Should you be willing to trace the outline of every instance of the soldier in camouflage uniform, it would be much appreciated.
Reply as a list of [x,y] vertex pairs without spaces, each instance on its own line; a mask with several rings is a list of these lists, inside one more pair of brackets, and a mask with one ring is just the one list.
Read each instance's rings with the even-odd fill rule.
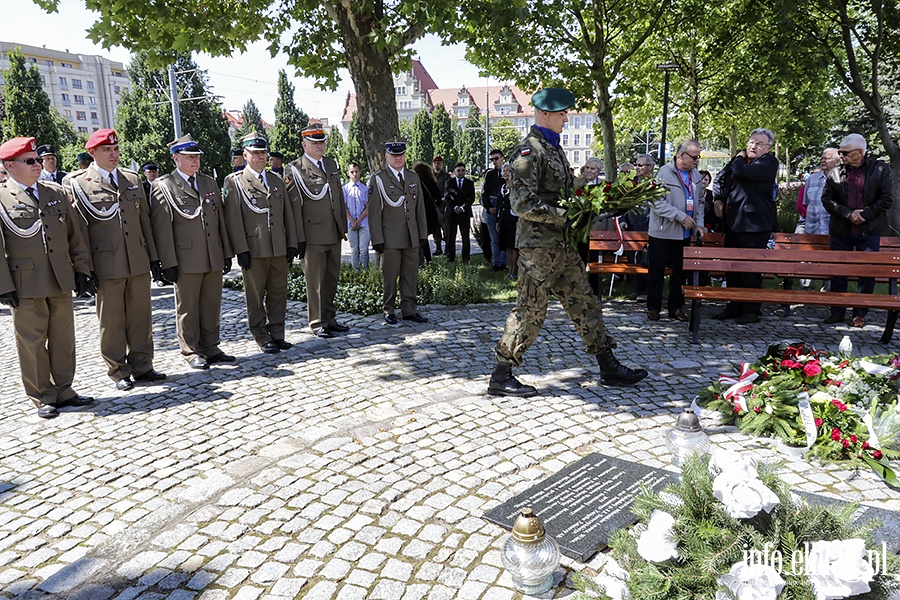
[[646,370],[629,368],[619,363],[612,351],[613,342],[606,333],[600,301],[591,291],[584,267],[576,250],[570,247],[564,238],[566,223],[565,210],[559,206],[560,191],[568,192],[574,183],[564,151],[559,145],[560,134],[567,119],[567,111],[574,103],[574,94],[564,89],[547,88],[534,95],[532,101],[536,109],[535,124],[511,158],[510,197],[512,209],[519,217],[516,244],[520,250],[517,304],[509,316],[495,351],[497,360],[488,388],[491,395],[528,397],[537,394],[535,387],[522,384],[512,374],[512,367],[520,365],[522,356],[538,335],[545,318],[550,293],[559,299],[583,340],[588,353],[595,355],[601,370],[601,380],[604,384],[619,385],[636,383],[648,375]]

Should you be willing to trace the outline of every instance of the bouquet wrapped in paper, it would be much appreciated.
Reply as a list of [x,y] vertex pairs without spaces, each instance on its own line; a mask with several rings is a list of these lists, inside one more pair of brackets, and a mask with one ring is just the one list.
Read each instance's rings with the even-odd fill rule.
[[570,195],[561,197],[560,205],[566,209],[568,223],[567,238],[572,246],[589,241],[591,229],[596,219],[622,216],[628,212],[642,210],[658,199],[666,196],[668,192],[664,185],[652,179],[636,180],[636,171],[619,172],[615,180],[575,188]]

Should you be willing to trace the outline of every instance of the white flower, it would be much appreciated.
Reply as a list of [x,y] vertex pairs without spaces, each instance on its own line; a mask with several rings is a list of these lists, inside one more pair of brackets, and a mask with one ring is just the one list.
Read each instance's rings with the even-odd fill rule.
[[771,405],[766,405],[765,410],[766,413],[771,415],[772,414],[774,413],[774,407]]
[[732,517],[746,519],[754,517],[761,510],[769,513],[779,502],[777,495],[759,479],[755,477],[748,477],[744,472],[724,471],[717,476],[713,483],[714,496],[725,505],[727,511]]
[[652,514],[646,530],[640,536],[637,542],[637,549],[642,558],[648,561],[660,563],[672,558],[678,558],[677,546],[674,536],[673,527],[675,520],[673,516],[663,511],[656,510]]
[[610,557],[605,564],[601,571],[594,580],[596,584],[603,588],[604,592],[612,600],[627,600],[631,597],[626,586],[629,579],[629,575],[614,558]]
[[[757,564],[749,565],[745,562],[739,562],[734,564],[728,573],[717,578],[717,582],[720,586],[725,587],[739,600],[776,600],[786,583],[776,570],[769,565]],[[731,596],[721,589],[716,594],[716,600],[730,600]]]
[[715,468],[720,472],[731,472],[744,474],[748,477],[756,477],[757,471],[755,464],[748,454],[743,454],[733,451],[714,448],[710,462],[710,466]]
[[820,541],[812,543],[807,558],[807,571],[815,591],[817,600],[831,600],[870,592],[869,582],[875,577],[873,567],[866,559],[865,541],[855,537],[849,540]]

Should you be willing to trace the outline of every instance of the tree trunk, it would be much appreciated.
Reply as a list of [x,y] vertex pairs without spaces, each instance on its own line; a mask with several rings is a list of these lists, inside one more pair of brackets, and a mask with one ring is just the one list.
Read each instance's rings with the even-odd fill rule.
[[738,132],[736,124],[732,124],[730,130],[728,138],[729,138],[729,149],[731,157],[733,157],[737,154],[738,150],[738,145],[737,138]]
[[883,112],[881,112],[882,119],[877,120],[880,139],[889,158],[892,172],[892,186],[893,202],[889,212],[889,223],[892,230],[892,235],[900,235],[900,147],[893,139]]
[[370,42],[366,33],[376,28],[376,17],[371,13],[352,13],[339,6],[335,6],[335,18],[343,40],[346,62],[356,93],[358,117],[364,140],[369,172],[373,173],[385,166],[384,141],[400,134],[392,72],[387,53],[379,50]]
[[615,137],[611,100],[608,89],[608,85],[603,82],[597,81],[595,87],[597,93],[598,107],[597,113],[601,128],[601,133],[603,145],[603,159],[606,176],[608,180],[616,177],[618,167],[616,154]]

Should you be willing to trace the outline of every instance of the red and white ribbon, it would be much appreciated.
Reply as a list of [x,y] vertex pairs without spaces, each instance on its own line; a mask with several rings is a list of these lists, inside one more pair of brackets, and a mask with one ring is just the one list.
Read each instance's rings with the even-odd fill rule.
[[730,375],[721,374],[718,382],[729,386],[723,393],[723,397],[731,402],[741,410],[746,411],[747,407],[742,395],[753,388],[755,379],[758,377],[758,373],[751,369],[749,363],[745,362],[741,364],[740,375],[736,378]]

